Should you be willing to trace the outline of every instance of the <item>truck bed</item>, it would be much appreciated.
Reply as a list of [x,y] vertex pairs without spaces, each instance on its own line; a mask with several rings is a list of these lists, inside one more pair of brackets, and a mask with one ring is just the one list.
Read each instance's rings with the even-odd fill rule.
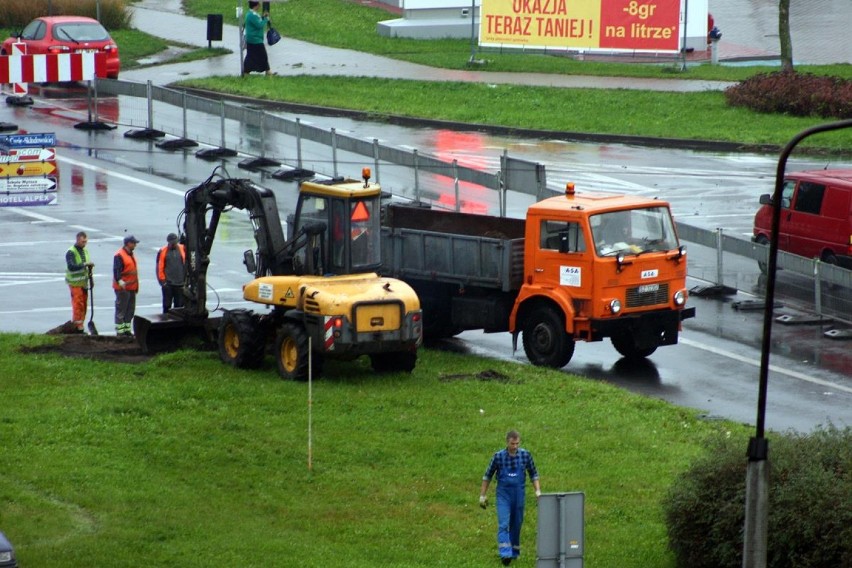
[[525,220],[513,219],[434,210],[416,206],[390,205],[385,210],[382,232],[383,271],[387,274],[402,279],[416,279],[495,289],[507,292],[520,289],[523,278],[524,243]]

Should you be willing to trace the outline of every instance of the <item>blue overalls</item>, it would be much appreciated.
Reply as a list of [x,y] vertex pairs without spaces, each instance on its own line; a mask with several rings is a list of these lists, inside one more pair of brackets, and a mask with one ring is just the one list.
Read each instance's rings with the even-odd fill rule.
[[532,480],[538,477],[531,455],[525,450],[519,448],[515,456],[510,456],[507,450],[502,450],[494,455],[484,478],[489,480],[495,472],[497,476],[496,503],[498,522],[497,541],[500,558],[517,558],[520,554],[520,535],[523,522],[525,502],[525,484],[527,470]]

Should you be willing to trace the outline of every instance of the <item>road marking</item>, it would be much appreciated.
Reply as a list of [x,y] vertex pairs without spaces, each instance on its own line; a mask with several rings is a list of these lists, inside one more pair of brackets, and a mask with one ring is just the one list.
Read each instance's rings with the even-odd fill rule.
[[129,175],[116,172],[112,170],[61,156],[57,157],[58,161],[73,165],[96,172],[103,173],[116,178],[128,181],[160,191],[180,196],[185,196],[186,190],[172,188]]
[[24,208],[18,207],[10,207],[5,210],[12,212],[17,213],[24,216],[30,217],[39,221],[51,223],[64,223],[65,221],[56,218],[33,212]]
[[[814,377],[795,371],[783,368],[770,364],[768,369],[775,373],[786,375],[790,377],[814,384],[834,389],[852,394],[852,388]],[[732,359],[759,368],[760,362],[748,357],[743,356],[729,351],[687,339],[681,336],[679,342],[714,354]]]

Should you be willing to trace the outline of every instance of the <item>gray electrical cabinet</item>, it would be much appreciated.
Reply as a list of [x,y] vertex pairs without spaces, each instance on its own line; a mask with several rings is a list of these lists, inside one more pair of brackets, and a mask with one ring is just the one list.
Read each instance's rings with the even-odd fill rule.
[[536,568],[582,568],[584,549],[584,492],[572,492],[570,493],[549,493],[540,495],[538,503],[537,544],[537,559]]

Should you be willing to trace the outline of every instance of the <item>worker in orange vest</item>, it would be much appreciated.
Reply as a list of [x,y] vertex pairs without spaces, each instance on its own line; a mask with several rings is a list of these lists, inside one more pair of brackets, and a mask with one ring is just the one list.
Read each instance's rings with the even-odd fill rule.
[[185,276],[185,246],[179,242],[178,236],[171,232],[167,237],[167,244],[158,251],[156,261],[157,279],[162,289],[163,313],[167,313],[172,307],[177,308],[183,307],[184,303],[183,287]]
[[139,242],[133,235],[127,235],[123,241],[123,246],[115,253],[113,267],[113,286],[116,298],[115,309],[115,317],[116,335],[121,336],[133,336],[131,323],[135,313],[136,298],[139,286],[137,263],[133,252]]

